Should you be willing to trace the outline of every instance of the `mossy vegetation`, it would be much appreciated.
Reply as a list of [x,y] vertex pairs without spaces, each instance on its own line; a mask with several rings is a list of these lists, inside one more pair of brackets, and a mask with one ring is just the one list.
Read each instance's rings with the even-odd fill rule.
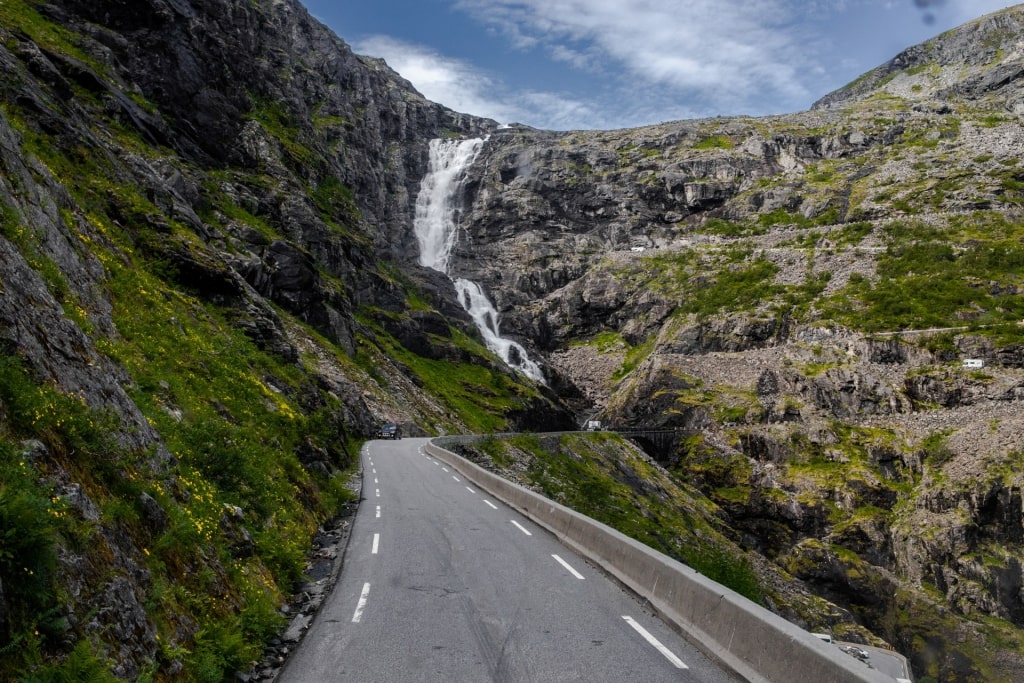
[[41,235],[29,228],[15,208],[0,203],[0,233],[18,247],[22,255],[33,269],[44,279],[51,294],[58,302],[69,303],[70,292],[66,278],[60,268],[40,249]]
[[641,261],[642,272],[652,276],[647,286],[680,298],[676,314],[706,317],[725,311],[751,311],[774,299],[783,290],[771,282],[780,268],[769,259],[752,257],[751,252],[741,247],[734,247],[707,256],[716,260],[717,269],[708,269],[708,264],[700,261],[696,250],[644,257]]
[[[13,623],[13,638],[41,643],[49,626],[38,621],[62,612],[52,566],[57,541],[87,553],[103,550],[94,538],[95,528],[76,518],[63,498],[50,496],[36,481],[55,469],[71,471],[101,512],[100,524],[117,528],[132,538],[153,581],[145,603],[165,647],[160,657],[183,664],[196,680],[219,680],[227,672],[242,669],[260,654],[264,642],[282,623],[276,609],[302,576],[308,541],[317,524],[351,498],[344,476],[318,477],[305,470],[295,455],[301,446],[322,449],[343,472],[351,465],[358,443],[346,435],[331,398],[322,396],[322,407],[311,411],[296,400],[309,381],[299,369],[260,351],[228,322],[225,312],[169,289],[140,263],[128,263],[111,253],[105,258],[119,336],[101,341],[101,348],[124,367],[134,379],[133,397],[174,457],[168,472],[153,471],[153,454],[127,451],[111,438],[121,428],[110,417],[87,408],[81,400],[34,383],[13,357],[3,358],[0,404],[11,420],[4,462],[18,462],[3,475],[3,506],[18,537],[32,542],[35,555],[7,546],[25,574],[36,577],[32,590],[25,590],[26,613]],[[247,560],[234,557],[232,531],[224,525],[225,505],[242,513],[236,523],[251,530],[254,553]],[[51,670],[31,648],[12,651],[3,660],[3,667],[27,667],[36,678],[74,664],[74,658]],[[140,496],[154,500],[167,513],[167,530],[155,534],[144,521]],[[46,447],[46,458],[31,464],[12,440],[39,439]],[[195,642],[183,641],[175,623],[186,614],[201,627]],[[211,610],[211,570],[224,573],[216,580],[227,597]]]
[[432,338],[438,349],[450,349],[452,354],[491,359],[491,363],[454,363],[447,356],[427,357],[419,355],[406,348],[385,329],[380,320],[388,313],[365,310],[356,316],[369,333],[362,341],[365,347],[376,351],[357,356],[356,363],[370,376],[384,382],[375,366],[385,358],[395,361],[422,387],[439,401],[448,413],[456,417],[458,428],[476,434],[507,431],[509,413],[524,409],[530,402],[540,397],[538,390],[520,381],[475,337],[455,328],[450,329],[450,338]]
[[286,109],[284,103],[265,100],[260,100],[250,114],[250,118],[259,123],[284,155],[284,161],[290,164],[308,166],[315,163],[316,156],[314,151],[307,141],[303,139],[303,128],[305,121],[301,125],[296,115]]
[[1021,282],[1021,267],[1024,263],[1024,251],[1018,243],[1000,240],[954,246],[945,242],[924,240],[918,231],[895,232],[895,224],[889,232],[893,237],[886,252],[878,257],[878,281],[871,284],[867,279],[851,277],[846,287],[829,300],[820,303],[819,310],[823,315],[867,332],[952,327],[968,322],[975,325],[999,324],[1020,320],[1024,314],[1024,304],[1012,293]]
[[755,259],[733,268],[726,268],[719,271],[713,281],[694,291],[692,297],[680,307],[682,311],[700,316],[712,315],[724,310],[736,311],[751,310],[760,302],[771,299],[774,293],[778,291],[771,282],[778,270],[778,266],[766,259]]
[[730,221],[718,218],[713,218],[708,220],[700,227],[700,231],[715,235],[719,235],[725,237],[746,237],[764,234],[767,232],[767,227],[761,224],[751,224],[747,223]]
[[841,248],[855,246],[861,242],[873,231],[874,227],[872,223],[865,221],[860,221],[849,223],[842,226],[837,230],[830,233],[829,238],[837,248]]
[[0,6],[0,25],[7,27],[17,27],[26,37],[39,46],[56,54],[70,57],[95,69],[100,73],[105,73],[105,67],[80,47],[80,39],[77,35],[52,21],[38,11],[38,3],[31,0],[5,0]]
[[[48,654],[74,634],[63,609],[68,598],[58,578],[58,557],[61,546],[75,553],[90,553],[101,539],[94,523],[82,516],[47,478],[60,464],[70,462],[77,472],[87,473],[94,497],[101,500],[127,495],[116,468],[123,453],[112,440],[113,417],[88,408],[80,397],[68,396],[34,380],[17,356],[0,355],[0,407],[6,419],[0,426],[0,582],[4,587],[5,618],[3,628],[4,647],[0,649],[0,678],[7,680],[80,680],[113,681],[100,644],[84,637],[60,664],[48,663]],[[96,492],[102,490],[106,494],[102,499]]]
[[600,352],[605,353],[625,349],[627,344],[618,332],[601,332],[588,341],[574,341],[573,345],[586,345],[591,346]]
[[547,496],[691,566],[698,571],[755,601],[761,601],[761,587],[749,559],[723,535],[715,520],[713,507],[692,489],[667,477],[616,434],[581,434],[554,436],[524,435],[504,439],[492,438],[473,446],[488,457],[497,467],[504,467],[515,458],[527,459],[526,483],[537,487]]
[[628,375],[653,352],[656,342],[656,338],[652,336],[640,344],[628,347],[622,364],[613,375],[613,379],[620,379]]
[[[52,488],[40,482],[40,470],[11,435],[7,433],[0,441],[0,581],[4,588],[5,604],[8,610],[4,640],[7,646],[0,650],[0,675],[11,681],[17,670],[15,654],[23,665],[37,661],[47,640],[59,640],[69,628],[60,613],[55,573],[57,569],[57,542],[61,533],[74,536],[74,527],[66,518],[66,505],[54,495]],[[1,358],[0,375],[5,380],[23,381],[23,374],[11,358]],[[18,387],[4,384],[0,389],[4,395],[19,394]],[[31,405],[22,405],[21,410],[34,410]]]
[[706,137],[694,143],[693,149],[698,150],[723,149],[731,149],[734,145],[732,138],[727,135],[721,134]]

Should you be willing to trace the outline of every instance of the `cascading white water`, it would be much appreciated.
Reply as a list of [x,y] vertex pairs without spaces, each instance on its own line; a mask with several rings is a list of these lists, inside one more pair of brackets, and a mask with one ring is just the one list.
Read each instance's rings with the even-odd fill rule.
[[[429,169],[422,182],[415,208],[414,229],[420,248],[420,264],[449,275],[449,257],[458,235],[458,208],[455,201],[465,171],[475,160],[483,144],[483,139],[476,138],[465,140],[434,139],[429,144]],[[453,278],[460,302],[479,328],[488,348],[504,360],[506,364],[536,381],[545,382],[541,368],[529,358],[524,348],[516,342],[500,337],[498,313],[479,285],[463,278]]]
[[463,307],[467,310],[480,330],[489,349],[496,353],[509,365],[535,380],[543,382],[544,377],[540,367],[529,358],[524,348],[516,342],[501,337],[499,331],[499,320],[498,313],[478,284],[459,277],[454,283]]
[[478,138],[463,140],[433,139],[429,145],[429,169],[422,181],[415,207],[414,230],[420,246],[420,264],[447,274],[449,255],[456,240],[458,227],[456,218],[455,191],[462,181],[465,169],[471,165],[478,155],[485,140]]

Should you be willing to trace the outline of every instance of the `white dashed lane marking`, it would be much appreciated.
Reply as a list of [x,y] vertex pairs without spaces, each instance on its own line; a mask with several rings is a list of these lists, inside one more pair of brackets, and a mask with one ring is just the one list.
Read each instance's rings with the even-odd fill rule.
[[580,580],[584,580],[586,578],[576,570],[564,560],[559,556],[556,553],[551,556],[560,564],[571,574],[576,578]]
[[352,623],[358,623],[361,621],[367,602],[371,584],[367,581],[364,585],[354,613],[352,619]]
[[646,640],[650,644],[654,647],[671,663],[676,667],[680,669],[688,669],[688,666],[642,626],[629,616],[624,615],[623,619]]
[[527,536],[532,536],[532,533],[520,524],[514,520],[510,520],[513,525],[515,526]]

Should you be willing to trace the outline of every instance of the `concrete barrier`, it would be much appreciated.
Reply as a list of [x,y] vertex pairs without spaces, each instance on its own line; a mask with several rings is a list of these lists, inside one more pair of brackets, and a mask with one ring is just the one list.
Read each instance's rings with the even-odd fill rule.
[[613,529],[486,470],[432,442],[426,445],[427,453],[450,465],[470,481],[551,532],[565,545],[591,561],[650,603],[657,612],[707,655],[752,683],[826,682],[831,683],[892,683],[895,679],[868,666],[737,593],[712,581],[690,568]]

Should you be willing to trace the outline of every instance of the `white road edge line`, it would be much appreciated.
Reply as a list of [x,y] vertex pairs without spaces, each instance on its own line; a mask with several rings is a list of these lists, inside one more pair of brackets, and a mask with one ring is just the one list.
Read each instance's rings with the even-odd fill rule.
[[365,609],[371,584],[367,581],[364,585],[354,613],[352,619],[352,623],[358,623],[360,622]]
[[487,500],[482,501],[495,510],[499,509],[494,504]]
[[671,663],[677,668],[682,669],[688,669],[687,665],[659,641],[642,626],[629,616],[624,615],[623,619],[646,640],[654,647]]
[[373,539],[372,545],[371,554],[378,554],[380,538],[380,534],[375,532]]
[[580,580],[585,580],[585,577],[576,570],[558,555],[556,554],[552,554],[552,557],[560,564],[571,574],[576,578]]
[[532,533],[520,524],[514,520],[509,521],[527,536],[532,536]]

